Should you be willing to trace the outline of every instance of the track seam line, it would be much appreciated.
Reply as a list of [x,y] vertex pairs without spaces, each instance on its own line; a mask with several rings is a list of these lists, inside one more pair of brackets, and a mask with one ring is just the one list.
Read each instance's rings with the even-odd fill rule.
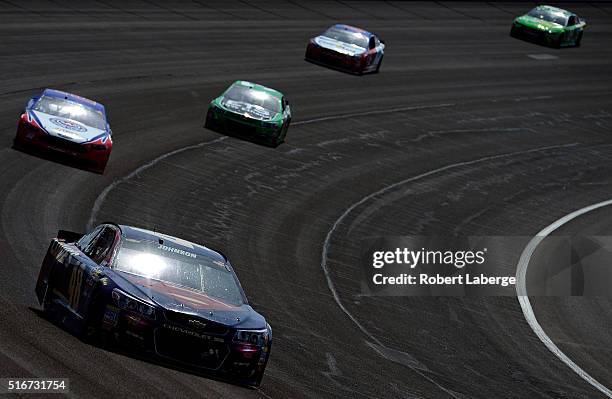
[[[386,346],[363,326],[345,307],[340,298],[332,280],[327,264],[328,255],[332,236],[338,227],[351,212],[359,206],[377,196],[385,193],[401,185],[449,170],[464,166],[505,158],[553,149],[567,148],[577,146],[579,143],[569,143],[560,145],[541,147],[533,149],[495,155],[481,158],[473,160],[460,162],[444,166],[394,183],[364,197],[347,208],[333,224],[326,236],[323,245],[321,257],[321,266],[327,282],[328,287],[337,305],[345,314],[369,339],[373,341],[381,347],[386,348]],[[452,397],[458,399],[455,394],[439,384],[433,379],[414,367],[406,365],[410,369],[436,386]],[[387,360],[391,360],[385,354],[375,347],[368,345],[377,353]]]
[[526,275],[530,260],[538,245],[548,236],[553,232],[565,224],[578,217],[589,212],[607,206],[612,205],[612,199],[606,201],[600,202],[577,210],[559,219],[539,232],[527,245],[521,255],[518,262],[516,275],[517,281],[516,288],[518,300],[526,320],[533,331],[550,352],[556,356],[572,370],[588,383],[609,398],[612,398],[612,391],[594,378],[572,360],[563,352],[559,348],[545,332],[537,320],[529,299],[526,286]]
[[88,231],[92,229],[96,218],[102,204],[108,195],[115,187],[137,175],[147,169],[155,165],[164,159],[169,157],[186,151],[203,147],[208,145],[215,144],[228,138],[226,135],[210,141],[203,142],[193,145],[191,145],[177,149],[161,155],[146,163],[140,166],[128,174],[114,181],[106,187],[98,196],[95,201],[89,218],[86,226]]

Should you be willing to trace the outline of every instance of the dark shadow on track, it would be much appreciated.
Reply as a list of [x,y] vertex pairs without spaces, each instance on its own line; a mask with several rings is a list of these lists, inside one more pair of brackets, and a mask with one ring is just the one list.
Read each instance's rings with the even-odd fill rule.
[[24,146],[13,143],[10,149],[44,160],[57,163],[62,165],[89,172],[93,174],[101,175],[105,172],[100,172],[88,166],[86,162],[64,153],[50,149],[41,149]]

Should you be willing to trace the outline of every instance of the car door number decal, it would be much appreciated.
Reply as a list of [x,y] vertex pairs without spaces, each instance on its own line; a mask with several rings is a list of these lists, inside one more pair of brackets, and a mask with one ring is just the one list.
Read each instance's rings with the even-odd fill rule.
[[71,308],[76,311],[78,308],[79,303],[83,278],[84,270],[79,265],[74,266],[72,271],[68,289],[68,295],[69,303]]

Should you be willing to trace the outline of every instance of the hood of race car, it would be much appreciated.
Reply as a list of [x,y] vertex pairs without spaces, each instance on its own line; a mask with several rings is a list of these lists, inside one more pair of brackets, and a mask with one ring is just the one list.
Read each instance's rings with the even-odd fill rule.
[[189,314],[232,327],[251,328],[265,328],[266,324],[265,319],[246,304],[236,306],[211,297],[199,291],[127,273],[117,272],[142,293],[162,308],[176,312]]
[[278,114],[272,111],[257,105],[252,104],[228,99],[222,99],[221,104],[227,109],[235,113],[246,116],[250,118],[259,120],[268,121],[274,119]]
[[563,26],[557,23],[545,20],[527,15],[522,15],[524,16],[517,17],[515,21],[523,25],[531,28],[540,30],[545,31],[559,31],[563,30]]
[[106,131],[89,126],[73,120],[52,115],[37,111],[30,110],[30,111],[40,123],[41,126],[48,134],[78,143],[84,143],[92,140],[106,133]]
[[366,51],[366,49],[357,45],[343,42],[329,37],[323,36],[317,36],[314,40],[319,46],[328,49],[350,56],[360,55]]

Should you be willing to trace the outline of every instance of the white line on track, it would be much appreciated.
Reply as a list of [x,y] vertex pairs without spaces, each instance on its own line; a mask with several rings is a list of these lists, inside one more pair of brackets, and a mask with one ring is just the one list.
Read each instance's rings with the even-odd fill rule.
[[[188,150],[200,148],[209,145],[214,144],[226,139],[227,135],[214,140],[184,147],[175,150],[164,154],[142,165],[127,175],[120,178],[114,181],[99,194],[94,203],[90,217],[87,223],[87,231],[92,228],[102,204],[108,195],[115,187],[137,175],[147,169],[155,165],[164,159]],[[454,106],[456,104],[448,103],[416,106],[410,106],[380,110],[376,110],[334,115],[325,117],[315,118],[293,122],[292,126],[332,120],[337,120],[360,116],[364,116],[426,109],[431,109]]]
[[517,280],[516,288],[519,302],[526,320],[534,332],[546,347],[564,363],[588,383],[597,389],[609,398],[612,398],[612,391],[600,383],[570,359],[566,354],[562,352],[545,332],[539,323],[536,318],[528,296],[526,285],[526,274],[530,259],[538,246],[546,237],[559,228],[570,221],[582,215],[602,207],[612,205],[612,200],[608,200],[582,208],[571,213],[556,221],[539,232],[528,244],[521,255],[518,263],[516,276]]
[[171,156],[190,150],[199,148],[217,143],[225,140],[228,136],[223,136],[213,140],[192,145],[180,148],[162,155],[140,166],[136,169],[128,174],[114,181],[109,185],[99,194],[94,203],[87,225],[87,231],[92,229],[101,206],[107,196],[115,187],[124,182],[155,165],[161,161]]
[[[331,240],[334,233],[338,227],[354,209],[377,196],[381,195],[404,184],[412,182],[443,172],[457,168],[509,157],[554,149],[574,147],[578,143],[571,143],[560,145],[543,147],[522,151],[507,153],[485,157],[469,161],[460,162],[448,165],[408,178],[385,187],[364,197],[347,208],[334,223],[325,238],[322,251],[321,260],[321,266],[329,288],[337,305],[356,326],[371,340],[381,347],[386,349],[386,346],[365,328],[348,310],[342,302],[332,280],[327,264]],[[409,368],[419,375],[438,387],[453,398],[457,398],[456,394],[440,385],[434,380],[416,368],[408,365]],[[370,345],[379,355],[388,360],[391,360],[386,354],[374,346]]]

